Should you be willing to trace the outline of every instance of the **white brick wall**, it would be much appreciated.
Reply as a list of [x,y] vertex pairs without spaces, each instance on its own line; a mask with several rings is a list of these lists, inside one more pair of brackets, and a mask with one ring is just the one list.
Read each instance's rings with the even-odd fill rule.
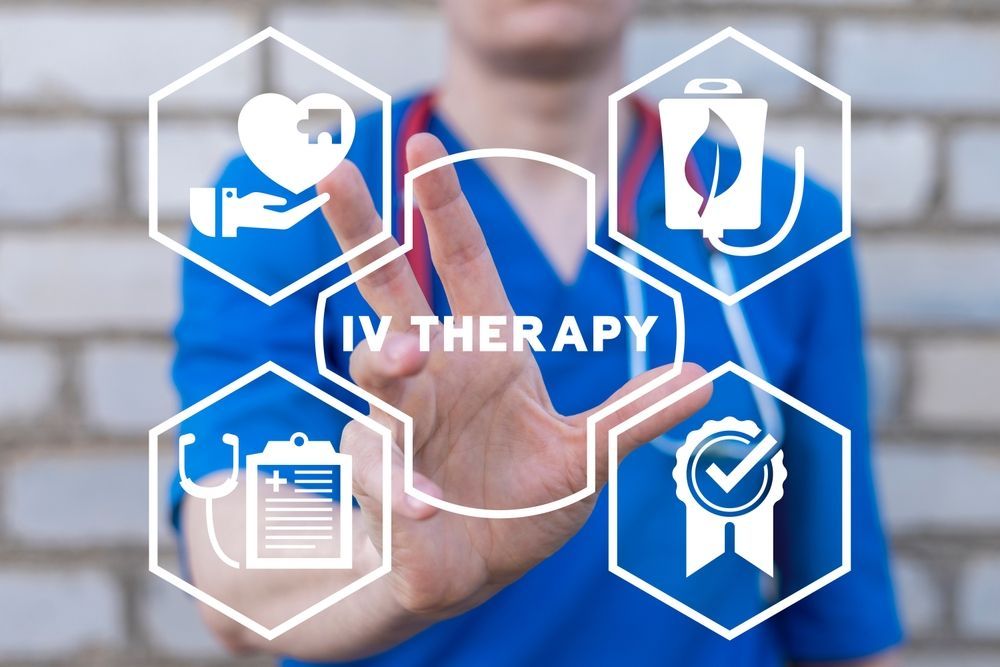
[[1000,558],[978,558],[969,563],[964,570],[958,592],[957,614],[959,629],[963,636],[971,639],[990,640],[1000,636],[1000,616],[997,612],[997,601],[1000,597]]
[[80,333],[101,330],[162,332],[176,318],[178,258],[167,250],[147,240],[138,229],[126,235],[102,231],[21,235],[10,234],[0,237],[0,327],[16,327],[25,331],[55,333]]
[[[0,119],[0,155],[6,163],[17,167],[6,171],[0,182],[0,220],[25,223],[45,220],[52,221],[62,217],[94,217],[108,214],[114,196],[113,135],[110,125],[93,121],[64,121],[52,122],[9,120]],[[3,38],[0,34],[0,59],[2,59]]]
[[913,637],[922,637],[938,634],[945,619],[945,601],[940,582],[936,581],[930,568],[916,561],[908,559],[900,559],[893,564],[893,573],[906,628]]
[[0,660],[15,662],[31,658],[63,658],[89,649],[115,647],[124,641],[125,621],[123,601],[113,579],[102,571],[69,569],[65,571],[19,568],[5,568],[0,575]]
[[832,83],[852,94],[855,103],[859,108],[909,112],[915,110],[937,113],[951,111],[982,111],[997,112],[1000,108],[1000,88],[989,83],[1000,79],[1000,26],[993,22],[973,22],[889,20],[866,18],[835,22],[828,32],[829,48],[826,55],[825,68]]
[[971,339],[937,340],[931,339],[916,347],[914,359],[914,390],[913,402],[915,418],[920,422],[932,426],[950,429],[1000,429],[1000,412],[996,409],[998,396],[996,379],[1000,376],[1000,340],[977,340]]
[[859,256],[867,309],[871,322],[889,327],[914,326],[952,327],[1000,324],[1000,290],[995,288],[1000,282],[1000,239],[986,237],[969,239],[938,235],[927,238],[909,235],[892,238],[865,239],[859,245]]
[[919,121],[859,123],[853,132],[853,192],[854,212],[860,222],[887,222],[919,224],[925,220],[933,192],[936,164],[935,146],[930,125]]
[[187,660],[188,664],[225,655],[225,651],[211,635],[197,611],[195,601],[190,596],[162,580],[149,578],[144,587],[141,622],[152,646],[166,655]]
[[53,408],[57,402],[57,394],[61,377],[58,360],[52,347],[28,343],[0,343],[0,377],[6,380],[0,384],[0,422],[9,421],[25,422],[38,417],[48,409]]
[[948,161],[950,175],[947,199],[950,209],[959,220],[997,223],[1000,219],[1000,190],[997,186],[997,176],[1000,172],[1000,126],[974,127],[956,132],[949,146]]
[[[417,90],[435,80],[443,70],[445,39],[442,24],[436,13],[424,10],[411,11],[385,8],[335,8],[328,6],[295,6],[276,10],[273,21],[274,26],[346,69],[385,91],[398,95]],[[314,92],[318,87],[326,89],[336,84],[331,73],[311,63],[283,46],[275,50],[276,77],[288,95],[303,96]],[[346,87],[341,93],[370,106],[374,101]]]
[[[221,121],[191,122],[165,120],[159,123],[159,150],[158,209],[161,220],[177,219],[186,221],[189,214],[189,192],[192,187],[213,186],[227,161],[237,154],[239,141],[236,130],[237,114],[233,114],[230,122]],[[130,179],[130,199],[137,215],[145,215],[148,210],[148,156],[149,138],[147,126],[135,126],[129,134]]]
[[869,342],[867,349],[867,366],[869,378],[870,409],[873,420],[880,425],[888,425],[897,418],[902,397],[902,377],[904,360],[901,350],[891,342],[883,339],[877,339]]
[[996,667],[996,653],[988,650],[974,651],[957,651],[953,649],[946,651],[925,650],[921,651],[907,651],[906,667],[969,667]]
[[946,441],[937,441],[927,444],[899,443],[882,444],[876,451],[877,474],[885,519],[894,531],[910,534],[926,530],[933,532],[953,530],[994,532],[1000,529],[1000,485],[996,484],[1000,470],[1000,453],[970,446],[962,446]]
[[[759,42],[808,69],[815,65],[811,47],[815,36],[807,21],[785,17],[763,20],[729,14],[724,17],[679,22],[668,14],[660,18],[638,22],[629,37],[626,59],[627,76],[632,80],[658,67],[671,57],[694,46],[727,25],[732,25]],[[747,93],[758,93],[765,89],[772,106],[793,106],[804,101],[811,92],[808,85],[792,76],[768,60],[732,41],[727,41],[706,54],[703,59],[679,67],[643,89],[645,95],[676,95],[683,91],[684,84],[693,78],[706,76],[705,72],[724,71],[739,82]]]
[[74,547],[105,548],[124,545],[142,546],[146,542],[148,517],[147,508],[147,458],[137,447],[136,451],[114,455],[104,453],[35,457],[9,465],[3,477],[3,523],[12,541],[21,544],[65,548]]
[[[861,225],[896,224],[918,224],[926,218],[937,171],[935,145],[930,124],[918,121],[864,122],[854,124],[852,134],[852,178],[853,216]],[[809,176],[836,192],[840,192],[842,171],[841,151],[842,137],[840,123],[820,123],[779,119],[769,119],[766,137],[768,148],[774,156],[791,163],[796,145],[806,146],[805,164]]]
[[[242,12],[199,8],[194,16],[191,9],[115,6],[60,7],[56,10],[40,5],[0,9],[0,62],[15,64],[5,68],[0,83],[0,96],[12,102],[50,107],[78,104],[100,108],[144,110],[145,97],[248,37],[255,29],[250,15]],[[188,104],[215,105],[239,103],[255,91],[258,81],[254,56],[235,61],[226,74],[191,88],[187,97]]]
[[166,345],[145,343],[113,343],[103,342],[89,345],[83,353],[81,373],[84,414],[87,423],[97,431],[128,435],[141,434],[176,412],[177,402],[170,380],[171,349]]

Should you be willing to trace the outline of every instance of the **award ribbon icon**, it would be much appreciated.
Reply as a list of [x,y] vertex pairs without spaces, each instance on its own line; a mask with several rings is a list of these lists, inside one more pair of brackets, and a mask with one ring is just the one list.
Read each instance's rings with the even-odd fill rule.
[[[718,421],[708,421],[700,428],[689,433],[683,446],[678,449],[673,476],[677,486],[677,497],[686,505],[686,576],[690,576],[725,553],[727,524],[733,526],[734,553],[772,577],[774,570],[774,505],[783,496],[783,485],[787,475],[783,462],[783,454],[776,440],[753,421],[740,421],[730,416]],[[723,443],[743,447],[749,452],[726,474],[714,461],[710,449]]]

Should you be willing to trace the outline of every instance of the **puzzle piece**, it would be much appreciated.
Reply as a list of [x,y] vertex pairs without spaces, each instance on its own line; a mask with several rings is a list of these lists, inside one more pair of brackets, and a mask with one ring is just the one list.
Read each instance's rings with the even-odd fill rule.
[[342,110],[338,108],[310,108],[308,117],[300,121],[296,127],[303,134],[308,134],[310,144],[333,144],[333,133],[330,128],[340,127]]

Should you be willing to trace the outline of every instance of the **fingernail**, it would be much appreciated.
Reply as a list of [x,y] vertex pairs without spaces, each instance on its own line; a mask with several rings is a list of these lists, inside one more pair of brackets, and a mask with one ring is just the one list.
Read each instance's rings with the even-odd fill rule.
[[[416,497],[410,494],[406,494],[405,503],[408,509],[412,512],[414,517],[421,518],[426,518],[433,515],[436,511],[435,507]],[[436,498],[440,497],[440,491],[436,484],[420,475],[416,475],[413,484],[414,490],[420,493]]]
[[392,362],[399,362],[404,356],[409,346],[409,339],[405,336],[394,336],[387,341],[383,350],[387,358]]
[[406,507],[415,514],[418,515],[422,514],[428,507],[428,505],[422,501],[408,494],[405,499]]

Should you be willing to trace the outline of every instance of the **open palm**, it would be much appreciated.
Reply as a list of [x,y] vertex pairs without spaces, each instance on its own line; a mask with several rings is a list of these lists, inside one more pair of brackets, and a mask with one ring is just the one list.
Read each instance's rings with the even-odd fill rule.
[[[553,407],[531,351],[483,352],[447,352],[439,331],[431,337],[431,351],[420,351],[416,334],[410,328],[411,316],[433,314],[405,258],[400,258],[359,280],[360,292],[379,315],[392,315],[392,328],[384,346],[376,353],[362,342],[351,357],[351,375],[359,385],[413,418],[414,486],[426,493],[466,507],[495,510],[533,507],[555,502],[583,489],[587,482],[587,413],[563,417]],[[401,453],[397,445],[394,457],[393,585],[405,607],[445,615],[477,604],[554,552],[580,529],[592,510],[596,495],[554,512],[513,519],[485,519],[438,511],[402,494]],[[455,316],[514,315],[481,231],[450,164],[415,179],[414,194],[426,224],[432,259]],[[331,197],[323,210],[345,252],[372,237],[382,226],[359,171],[346,162],[319,185]],[[369,537],[380,548],[381,464],[377,437],[354,424],[345,433],[342,448],[355,458],[357,496],[370,526]],[[624,434],[618,446],[622,456],[686,418],[706,402],[708,390],[686,397]],[[677,378],[618,411],[598,430],[598,443],[606,442],[606,430],[696,377],[702,370],[686,365]],[[445,155],[444,148],[432,135],[414,135],[406,149],[411,170]],[[397,242],[389,239],[356,260],[354,269],[393,249]],[[610,401],[667,371],[661,367],[630,381]],[[394,429],[397,444],[402,440],[398,422],[372,406],[372,415]],[[597,484],[606,480],[607,459],[598,453]]]

